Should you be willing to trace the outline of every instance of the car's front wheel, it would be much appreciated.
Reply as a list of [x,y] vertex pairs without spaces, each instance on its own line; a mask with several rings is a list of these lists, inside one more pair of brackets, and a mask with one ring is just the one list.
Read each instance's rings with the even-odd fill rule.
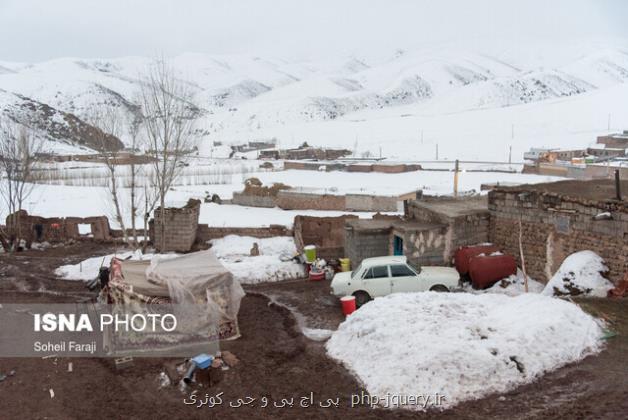
[[354,295],[356,299],[356,307],[358,308],[365,304],[366,303],[371,300],[371,296],[366,292],[362,291],[358,291],[352,294]]
[[450,290],[445,286],[441,284],[439,284],[432,286],[430,289],[430,291],[439,292],[449,292]]

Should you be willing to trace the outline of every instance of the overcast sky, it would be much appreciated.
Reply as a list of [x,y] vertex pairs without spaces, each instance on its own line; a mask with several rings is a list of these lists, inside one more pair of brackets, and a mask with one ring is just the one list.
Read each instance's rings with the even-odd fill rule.
[[326,55],[355,54],[441,44],[481,44],[490,40],[504,40],[518,42],[553,40],[582,41],[610,37],[628,38],[628,1],[623,0],[370,0],[47,0],[0,0],[0,60],[33,62],[59,57],[111,57],[131,55],[153,56],[157,54],[176,55],[184,52],[229,53],[246,53],[303,59],[316,58]]

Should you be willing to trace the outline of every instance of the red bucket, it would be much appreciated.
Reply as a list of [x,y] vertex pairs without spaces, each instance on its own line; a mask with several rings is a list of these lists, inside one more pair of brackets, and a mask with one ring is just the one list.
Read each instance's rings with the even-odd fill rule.
[[356,301],[355,296],[345,296],[341,298],[340,299],[342,306],[343,314],[345,315],[349,315],[355,311],[356,309]]
[[309,279],[312,281],[320,281],[325,279],[325,272],[323,271],[310,271],[309,274]]

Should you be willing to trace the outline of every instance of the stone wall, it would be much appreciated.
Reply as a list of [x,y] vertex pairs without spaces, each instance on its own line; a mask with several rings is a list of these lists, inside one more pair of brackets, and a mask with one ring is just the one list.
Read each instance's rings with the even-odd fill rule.
[[[519,220],[521,220],[522,242],[527,272],[534,278],[540,281],[548,281],[559,267],[565,257],[575,252],[583,250],[592,250],[604,259],[610,270],[609,276],[612,281],[618,282],[628,270],[628,205],[624,202],[602,201],[568,197],[555,193],[510,188],[512,189],[497,189],[489,192],[490,226],[490,240],[506,252],[516,257],[519,263]],[[613,220],[593,220],[594,216],[604,212],[610,212]]]
[[162,248],[162,232],[161,225],[162,221],[160,207],[154,211],[154,235],[153,242],[156,248],[161,252],[175,251],[176,252],[187,252],[191,250],[196,240],[200,207],[200,200],[190,199],[184,208],[165,208],[165,230],[164,228],[165,239],[163,249]]

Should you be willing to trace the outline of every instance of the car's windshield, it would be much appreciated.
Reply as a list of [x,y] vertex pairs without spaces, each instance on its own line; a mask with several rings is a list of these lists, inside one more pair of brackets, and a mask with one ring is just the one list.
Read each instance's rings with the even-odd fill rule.
[[362,264],[360,264],[356,269],[352,271],[351,276],[351,277],[355,279],[358,273],[360,273],[362,269]]

